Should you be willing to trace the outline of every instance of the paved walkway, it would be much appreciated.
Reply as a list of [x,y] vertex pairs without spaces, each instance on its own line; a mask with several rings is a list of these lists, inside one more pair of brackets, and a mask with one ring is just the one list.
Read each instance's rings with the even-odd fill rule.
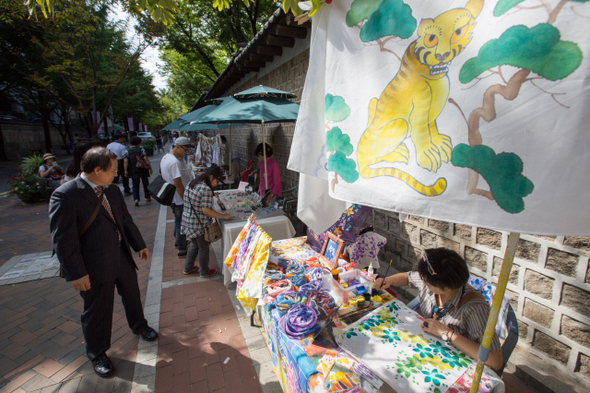
[[[140,340],[128,328],[119,296],[115,303],[112,346],[108,353],[117,370],[114,378],[102,379],[95,375],[87,358],[80,326],[81,298],[71,285],[51,272],[51,263],[47,257],[52,248],[48,231],[47,203],[24,205],[12,198],[0,199],[0,363],[0,392],[228,392],[282,392],[272,369],[271,358],[259,330],[250,326],[250,321],[234,297],[235,288],[225,288],[220,277],[206,279],[182,274],[183,259],[177,257],[172,238],[173,217],[170,210],[154,202],[134,207],[131,198],[126,197],[128,207],[143,235],[151,254],[148,261],[137,260],[139,281],[146,317],[151,325],[160,331],[160,340],[150,343]],[[505,375],[508,392],[530,393],[535,391],[508,371]],[[211,255],[212,263],[221,263],[219,243],[213,245]],[[33,257],[42,262],[45,272],[33,272]],[[151,160],[157,164],[158,156]],[[53,277],[43,278],[44,273]]]

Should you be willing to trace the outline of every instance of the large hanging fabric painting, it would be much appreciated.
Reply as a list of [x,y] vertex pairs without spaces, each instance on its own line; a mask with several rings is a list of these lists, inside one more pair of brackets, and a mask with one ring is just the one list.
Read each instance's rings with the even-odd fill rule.
[[496,229],[539,234],[590,235],[590,211],[587,207],[590,134],[587,130],[590,121],[589,64],[590,42],[586,37],[589,30],[590,5],[588,0],[451,0],[447,1],[389,0],[339,0],[324,4],[313,17],[310,62],[288,167],[306,175],[327,180],[332,198],[430,218]]

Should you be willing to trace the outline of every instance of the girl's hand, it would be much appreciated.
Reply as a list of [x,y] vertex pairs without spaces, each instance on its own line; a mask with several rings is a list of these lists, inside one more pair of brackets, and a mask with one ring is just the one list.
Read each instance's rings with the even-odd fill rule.
[[422,326],[423,331],[430,333],[440,338],[442,334],[450,330],[449,329],[446,325],[445,325],[440,322],[436,319],[432,318],[427,318],[429,319],[424,319]]
[[231,220],[232,218],[232,216],[228,214],[224,216],[224,219],[227,220]]
[[377,278],[374,283],[374,288],[377,290],[381,290],[386,288],[390,286],[387,282],[385,278],[383,278],[379,277],[381,278]]

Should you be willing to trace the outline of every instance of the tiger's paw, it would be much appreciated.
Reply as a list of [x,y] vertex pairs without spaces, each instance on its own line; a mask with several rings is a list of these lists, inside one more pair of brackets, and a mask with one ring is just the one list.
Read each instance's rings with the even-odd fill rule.
[[394,162],[398,162],[409,163],[409,151],[407,147],[404,143],[401,143],[393,152],[387,155],[380,158],[380,160],[392,163]]
[[433,144],[437,147],[441,159],[444,163],[451,161],[452,143],[450,137],[444,135],[438,134],[436,135],[432,135],[431,139]]

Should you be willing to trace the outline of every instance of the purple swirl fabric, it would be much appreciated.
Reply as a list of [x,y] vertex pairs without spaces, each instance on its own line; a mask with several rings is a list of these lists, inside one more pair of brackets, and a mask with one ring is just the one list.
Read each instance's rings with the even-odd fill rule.
[[307,297],[302,295],[295,291],[290,290],[282,293],[277,296],[274,301],[274,308],[275,306],[281,315],[282,315],[289,311],[292,307],[303,304],[307,302]]
[[309,282],[319,280],[321,284],[321,282],[323,279],[323,275],[324,273],[322,268],[310,268],[305,271],[305,274],[309,276]]
[[285,271],[286,274],[297,275],[304,274],[305,270],[304,270],[303,266],[302,266],[298,264],[293,264],[289,266],[288,266],[286,270]]
[[291,308],[279,321],[279,326],[288,337],[295,339],[301,339],[320,330],[322,328],[317,323],[317,315],[313,309],[306,305],[301,304]]
[[310,281],[310,282],[303,285],[298,288],[298,292],[303,295],[310,299],[312,295],[314,295],[321,290],[322,282],[318,280],[314,280],[316,281]]

